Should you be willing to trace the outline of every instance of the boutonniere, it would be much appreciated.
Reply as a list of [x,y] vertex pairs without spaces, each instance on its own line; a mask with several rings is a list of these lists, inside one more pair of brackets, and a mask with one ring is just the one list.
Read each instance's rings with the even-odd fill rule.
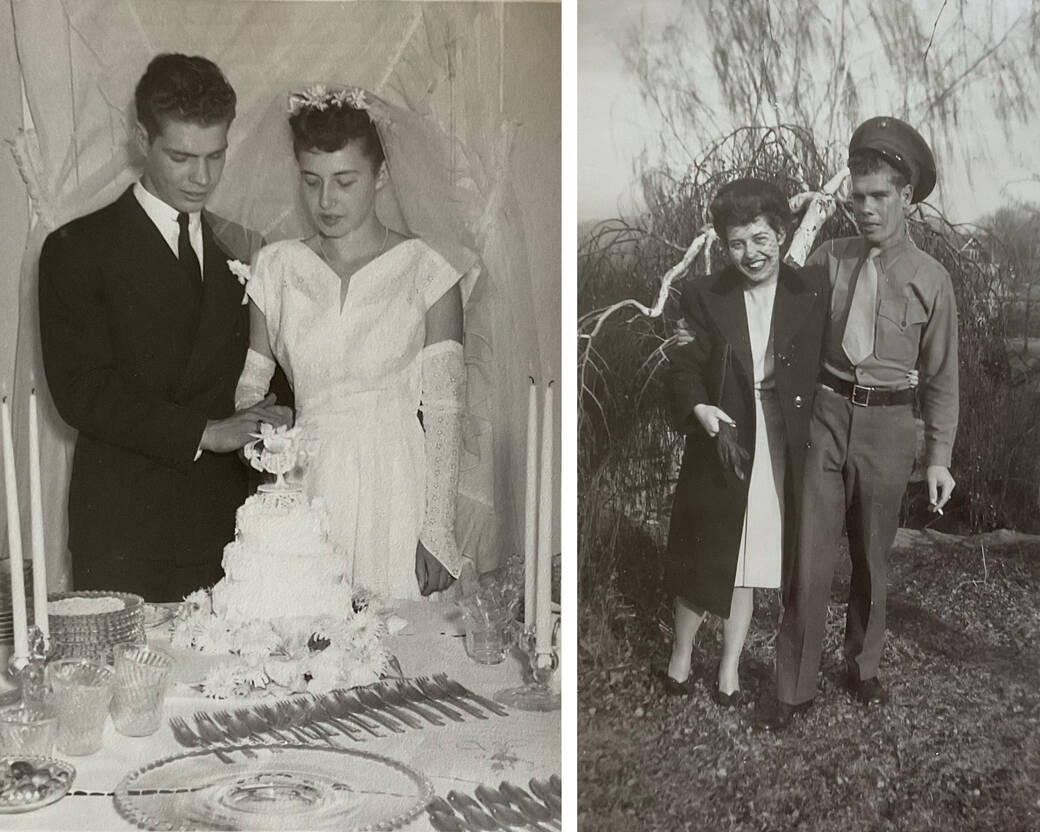
[[252,276],[250,270],[249,266],[236,259],[232,259],[227,261],[228,268],[238,281],[244,288],[242,301],[242,305],[246,305],[248,301],[247,285]]

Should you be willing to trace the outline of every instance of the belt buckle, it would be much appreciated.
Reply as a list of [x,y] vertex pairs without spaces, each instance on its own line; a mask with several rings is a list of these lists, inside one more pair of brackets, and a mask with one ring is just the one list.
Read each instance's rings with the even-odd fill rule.
[[851,398],[851,403],[855,406],[865,407],[869,405],[870,396],[874,388],[853,384],[853,388]]

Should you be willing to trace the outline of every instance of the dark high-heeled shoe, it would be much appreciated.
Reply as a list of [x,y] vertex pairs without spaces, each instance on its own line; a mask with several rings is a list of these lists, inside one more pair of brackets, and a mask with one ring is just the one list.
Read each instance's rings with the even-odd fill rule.
[[663,684],[666,695],[671,696],[688,696],[692,694],[694,687],[694,681],[692,672],[688,675],[687,679],[681,682],[671,677],[665,670],[658,672]]
[[721,693],[717,681],[712,684],[711,692],[713,701],[722,708],[730,709],[739,707],[743,702],[743,695],[741,690],[737,690],[728,694]]

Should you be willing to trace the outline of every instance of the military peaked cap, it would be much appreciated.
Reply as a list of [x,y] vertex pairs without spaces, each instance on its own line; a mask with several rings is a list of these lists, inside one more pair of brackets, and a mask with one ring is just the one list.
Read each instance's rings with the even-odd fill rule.
[[849,155],[861,149],[871,149],[880,154],[887,162],[907,176],[913,188],[912,202],[917,203],[925,199],[934,189],[937,177],[935,160],[927,142],[911,125],[893,117],[879,116],[864,121],[854,132],[849,145]]

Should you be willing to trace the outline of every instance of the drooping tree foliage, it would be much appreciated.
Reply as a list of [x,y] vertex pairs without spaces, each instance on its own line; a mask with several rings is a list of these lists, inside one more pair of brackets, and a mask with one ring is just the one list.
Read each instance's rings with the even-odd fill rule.
[[[601,224],[584,241],[579,252],[579,582],[587,643],[603,648],[625,599],[664,611],[668,593],[659,585],[659,561],[682,441],[668,423],[659,370],[681,325],[676,302],[683,281],[673,285],[662,315],[654,317],[622,307],[605,318],[603,310],[627,298],[652,307],[663,277],[702,229],[711,197],[726,180],[752,174],[774,182],[790,195],[819,187],[830,175],[835,161],[817,147],[811,133],[795,126],[741,128],[716,143],[681,177],[658,170],[646,172],[642,184],[648,211],[637,221],[614,220]],[[965,531],[1028,526],[1035,516],[1040,485],[1040,434],[1036,428],[1036,381],[1011,368],[1008,346],[1020,334],[1009,326],[1021,305],[1017,288],[1024,267],[1021,253],[983,227],[953,227],[936,210],[923,206],[910,216],[911,233],[917,245],[940,261],[953,277],[959,312],[961,417],[952,470],[958,483],[949,511]],[[839,192],[835,213],[822,229],[817,241],[856,233],[849,208]],[[694,279],[724,263],[724,252],[717,246],[695,259],[682,281]]]
[[[675,284],[657,316],[663,276],[680,262],[706,222],[706,207],[721,183],[751,174],[776,182],[788,195],[817,190],[844,166],[848,137],[860,121],[879,112],[906,119],[932,141],[942,177],[970,178],[1006,150],[1036,113],[1040,66],[1040,0],[990,4],[951,0],[930,8],[911,0],[887,0],[866,4],[840,0],[689,0],[669,7],[665,22],[646,14],[621,45],[621,54],[661,127],[649,136],[639,175],[645,212],[637,218],[603,222],[582,242],[579,252],[579,590],[582,601],[581,643],[584,656],[610,654],[626,602],[659,609],[669,598],[659,581],[659,559],[681,444],[664,413],[658,368],[677,329]],[[915,242],[942,262],[954,279],[960,318],[961,419],[954,455],[955,497],[949,508],[962,528],[975,530],[1035,524],[1040,488],[1037,380],[1027,374],[1028,362],[1009,360],[1009,343],[1028,353],[1028,331],[1040,321],[1040,311],[1031,312],[1029,285],[1040,266],[1036,248],[1028,248],[1028,225],[998,214],[982,227],[952,226],[935,207],[924,205],[910,219]],[[816,242],[855,232],[843,192]],[[683,279],[694,279],[722,263],[723,253],[717,246],[693,259]]]

